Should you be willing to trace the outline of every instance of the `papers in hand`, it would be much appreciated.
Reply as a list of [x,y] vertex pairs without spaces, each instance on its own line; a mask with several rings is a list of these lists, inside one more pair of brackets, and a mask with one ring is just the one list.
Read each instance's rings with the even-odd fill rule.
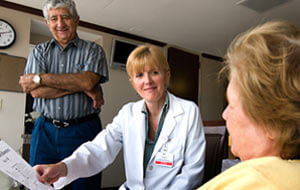
[[26,187],[32,190],[55,190],[52,186],[44,184],[39,181],[38,182],[37,175],[38,175],[34,169],[18,154],[8,145],[2,140],[0,138],[0,170],[15,180],[22,184]]

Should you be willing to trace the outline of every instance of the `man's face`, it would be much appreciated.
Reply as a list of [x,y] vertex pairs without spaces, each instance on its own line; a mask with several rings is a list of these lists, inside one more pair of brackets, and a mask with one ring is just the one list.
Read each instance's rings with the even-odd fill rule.
[[76,21],[75,21],[67,8],[57,8],[55,9],[53,8],[49,10],[48,15],[48,20],[44,19],[49,28],[53,36],[62,47],[65,47],[70,41],[74,39],[76,35],[76,31],[79,21],[79,16]]

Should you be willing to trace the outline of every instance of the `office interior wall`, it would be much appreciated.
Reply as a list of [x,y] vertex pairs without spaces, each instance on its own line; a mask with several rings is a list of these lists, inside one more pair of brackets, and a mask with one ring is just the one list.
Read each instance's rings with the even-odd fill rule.
[[[25,101],[25,94],[21,92],[0,91],[0,138],[6,141],[14,150],[19,151],[22,147],[22,140],[21,136],[24,131],[24,123]],[[0,50],[1,53],[5,53],[10,55],[22,57],[27,58],[28,53],[29,49],[30,23],[30,17],[26,14],[16,11],[1,7],[0,8],[0,18],[5,20],[12,24],[16,31],[16,40],[14,44],[9,48]],[[1,76],[1,70],[0,73]]]

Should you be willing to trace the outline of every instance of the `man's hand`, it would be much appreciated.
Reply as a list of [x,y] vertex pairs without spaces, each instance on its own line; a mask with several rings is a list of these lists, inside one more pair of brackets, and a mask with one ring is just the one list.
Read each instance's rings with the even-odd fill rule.
[[33,82],[33,78],[35,74],[24,74],[26,75],[22,75],[19,80],[19,84],[20,84],[24,92],[28,93],[33,90],[37,88],[38,86],[39,88],[39,85]]
[[60,162],[56,164],[42,165],[38,165],[34,166],[34,168],[39,175],[38,180],[43,183],[52,184],[59,179],[59,178],[67,175],[67,166],[62,162]]
[[99,88],[100,87],[96,85],[91,91],[84,91],[84,93],[88,95],[93,101],[93,106],[96,110],[97,109],[101,108],[102,105],[104,105],[104,100],[103,95]]

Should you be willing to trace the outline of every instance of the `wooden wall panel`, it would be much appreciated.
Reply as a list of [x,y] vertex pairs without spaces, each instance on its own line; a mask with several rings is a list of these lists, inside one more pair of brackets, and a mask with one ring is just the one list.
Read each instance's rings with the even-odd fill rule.
[[0,54],[0,90],[22,92],[22,89],[18,82],[20,77],[23,73],[25,68],[26,63],[26,59],[22,57],[13,56],[1,53]]

